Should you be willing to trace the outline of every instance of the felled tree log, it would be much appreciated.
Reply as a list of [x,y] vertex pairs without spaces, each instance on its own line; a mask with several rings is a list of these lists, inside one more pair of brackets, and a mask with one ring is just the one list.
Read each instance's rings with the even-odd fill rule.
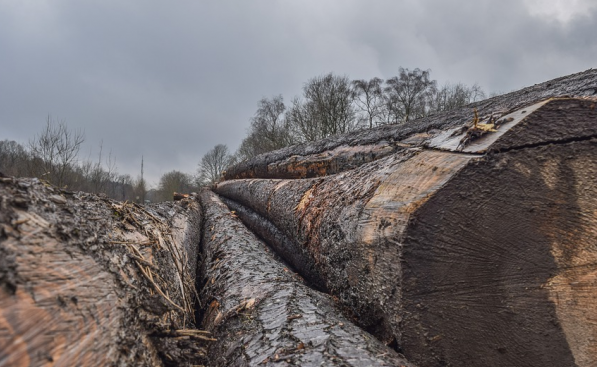
[[379,159],[408,148],[418,147],[441,132],[462,125],[463,121],[471,119],[475,110],[479,111],[482,119],[506,114],[510,111],[518,110],[536,101],[561,96],[597,96],[597,69],[591,69],[587,71],[559,78],[513,92],[470,104],[461,108],[415,120],[399,125],[389,125],[358,131],[343,135],[334,136],[315,142],[305,143],[266,153],[240,163],[228,169],[224,175],[225,180],[251,178],[308,178],[329,175],[353,169],[365,163]]
[[196,201],[185,200],[178,204],[166,204],[153,209],[132,204],[118,202],[88,194],[67,192],[46,185],[35,179],[0,178],[0,366],[32,366],[51,365],[74,366],[151,366],[205,363],[205,334],[194,329],[194,314],[196,294],[194,289],[195,255],[199,237],[200,212]]
[[188,194],[186,194],[174,192],[173,195],[173,200],[175,201],[177,201],[188,198],[191,196]]
[[[292,239],[299,262],[291,250],[286,250],[287,259],[300,274],[324,281],[324,286],[355,314],[360,324],[383,341],[396,346],[411,361],[422,366],[547,366],[592,366],[597,354],[597,236],[597,112],[595,99],[551,99],[490,120],[474,125],[465,120],[458,126],[436,133],[418,148],[407,149],[343,173],[320,178],[297,180],[253,179],[221,182],[214,191],[267,219],[287,238]],[[310,257],[314,266],[302,267],[305,255]]]
[[306,286],[300,277],[278,260],[256,236],[246,228],[236,216],[211,191],[205,191],[200,195],[204,213],[203,249],[201,269],[203,286],[200,292],[203,304],[207,306],[202,325],[219,339],[211,345],[209,355],[213,366],[271,365],[276,366],[294,365],[302,366],[411,366],[405,359],[339,314],[331,297]]

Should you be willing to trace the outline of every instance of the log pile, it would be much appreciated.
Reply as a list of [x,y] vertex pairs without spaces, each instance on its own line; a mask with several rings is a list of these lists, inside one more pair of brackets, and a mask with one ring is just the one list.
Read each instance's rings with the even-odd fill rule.
[[309,288],[297,275],[268,250],[265,244],[246,228],[240,221],[213,193],[206,191],[200,196],[205,217],[202,246],[201,279],[202,286],[201,299],[206,308],[202,325],[212,332],[219,342],[213,343],[209,354],[212,366],[274,365],[279,366],[411,366],[404,358],[356,326],[337,311],[332,297]]
[[568,96],[597,96],[597,69],[590,69],[586,71],[552,80],[509,93],[470,104],[461,108],[432,115],[400,125],[388,125],[325,138],[319,141],[296,145],[260,155],[236,165],[225,172],[224,179],[228,180],[247,178],[309,178],[338,173],[355,168],[365,163],[385,157],[407,148],[418,146],[431,137],[445,130],[462,126],[465,121],[470,121],[477,109],[482,120],[494,116],[504,115],[509,111],[514,111],[548,98]]
[[143,206],[57,189],[37,180],[0,177],[0,366],[76,365],[81,366],[310,365],[366,366],[594,366],[597,354],[597,230],[597,70],[589,70],[403,125],[384,127],[338,136],[261,155],[228,170],[224,181],[198,195],[173,193],[174,202]]
[[197,202],[188,199],[179,205],[166,204],[154,210],[129,203],[117,202],[93,195],[59,190],[34,179],[0,178],[0,366],[31,366],[52,365],[77,366],[151,366],[196,364],[205,362],[205,348],[209,335],[196,330],[194,320],[196,294],[194,284],[197,245],[199,238],[200,211]]
[[[227,180],[214,188],[245,223],[315,286],[336,296],[364,328],[420,366],[515,366],[526,365],[591,366],[597,355],[597,233],[594,229],[597,223],[597,98],[550,98],[496,114],[495,110],[472,112],[458,124],[452,123],[424,134],[417,130],[402,140],[410,143],[388,155],[332,175],[324,169],[319,177],[299,179],[272,178]],[[230,171],[239,177],[256,176],[288,160],[267,161],[280,152],[256,158],[251,167],[241,165]],[[293,171],[300,171],[301,161],[295,157]]]

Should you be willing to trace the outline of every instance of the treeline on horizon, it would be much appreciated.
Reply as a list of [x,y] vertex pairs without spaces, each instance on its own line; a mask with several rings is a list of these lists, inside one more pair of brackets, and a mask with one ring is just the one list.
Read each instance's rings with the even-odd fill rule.
[[195,175],[174,170],[162,175],[157,188],[149,190],[142,173],[134,178],[128,174],[119,174],[116,169],[116,162],[111,153],[103,154],[101,147],[97,161],[79,159],[79,151],[85,136],[79,131],[69,130],[65,122],[54,120],[48,116],[45,129],[24,145],[14,141],[0,141],[0,172],[8,176],[25,177],[36,177],[67,190],[104,194],[113,199],[140,203],[172,200],[172,192],[190,192],[218,181],[226,168],[233,164],[263,153],[299,143],[314,141],[333,135],[390,124],[399,124],[438,112],[450,110],[486,98],[485,92],[477,85],[467,86],[461,83],[438,86],[437,81],[430,78],[430,70],[399,68],[399,75],[385,80],[374,78],[370,80],[351,80],[346,76],[339,76],[332,73],[312,78],[304,84],[302,97],[294,97],[287,106],[282,95],[261,99],[257,105],[257,110],[251,119],[249,130],[235,154],[230,153],[227,146],[219,143],[202,157]]
[[251,119],[249,131],[235,154],[228,154],[227,147],[219,144],[202,158],[202,164],[211,168],[204,182],[216,182],[228,166],[264,153],[300,143],[315,141],[334,135],[362,129],[369,129],[380,125],[399,124],[435,113],[451,110],[486,98],[486,94],[479,85],[468,86],[461,83],[440,85],[431,78],[429,70],[399,68],[399,75],[385,80],[374,78],[370,80],[351,80],[346,76],[339,76],[332,73],[312,78],[304,84],[302,96],[293,98],[287,106],[282,95],[262,99],[258,102],[257,110]]
[[142,161],[140,174],[134,178],[129,174],[121,174],[117,172],[115,157],[110,153],[104,154],[100,144],[100,151],[95,162],[90,159],[80,160],[79,153],[81,146],[85,140],[84,134],[77,130],[70,130],[64,121],[58,121],[48,116],[43,130],[24,145],[14,141],[6,140],[0,141],[0,172],[6,176],[25,177],[34,177],[66,190],[71,191],[80,191],[103,195],[116,200],[140,203],[165,201],[172,200],[173,192],[186,192],[197,191],[199,188],[192,176],[175,170],[162,175],[158,187],[154,189],[148,189],[146,181],[143,176]]

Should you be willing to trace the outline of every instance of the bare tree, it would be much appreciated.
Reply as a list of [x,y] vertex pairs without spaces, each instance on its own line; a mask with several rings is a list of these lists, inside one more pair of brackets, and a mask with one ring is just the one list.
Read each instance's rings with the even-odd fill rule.
[[337,76],[330,73],[323,76],[312,78],[306,83],[303,89],[305,101],[297,98],[293,100],[293,105],[286,115],[287,120],[301,141],[313,141],[329,136],[348,132],[356,129],[355,116],[355,110],[353,104],[353,95],[348,77],[344,76]]
[[83,134],[77,131],[69,130],[64,122],[54,120],[48,116],[44,130],[29,141],[26,147],[14,141],[0,141],[0,171],[6,175],[21,176],[36,176],[42,178],[59,187],[68,187],[69,190],[102,193],[114,199],[125,200],[135,200],[140,203],[144,202],[148,191],[146,182],[143,176],[143,158],[141,164],[141,176],[134,181],[130,175],[118,175],[115,156],[110,152],[106,155],[103,150],[103,144],[100,142],[100,150],[95,161],[89,158],[80,160],[78,154],[84,140]]
[[470,86],[471,91],[470,96],[471,94],[470,102],[475,102],[486,99],[487,97],[481,86],[477,83],[475,83],[471,88]]
[[381,85],[384,81],[379,78],[374,78],[368,81],[362,80],[356,80],[352,81],[352,87],[354,102],[357,107],[364,115],[364,120],[368,121],[369,128],[373,128],[374,122],[378,122],[382,114],[383,104],[383,95]]
[[447,84],[440,88],[434,90],[430,95],[428,104],[430,112],[439,112],[454,109],[476,101],[485,98],[485,94],[479,85],[475,83],[471,88],[461,83],[456,84]]
[[116,165],[116,161],[111,151],[109,153],[107,157],[103,160],[103,142],[100,142],[100,147],[98,155],[98,160],[94,163],[88,160],[81,165],[82,169],[84,173],[89,187],[88,190],[95,193],[103,192],[110,196],[114,196],[116,192],[111,192],[114,188],[112,184],[117,178]]
[[242,141],[236,153],[239,161],[247,160],[262,153],[264,153],[261,148],[260,144],[260,140],[259,136],[251,131]]
[[264,144],[266,145],[265,149],[272,150],[278,149],[283,147],[289,145],[292,141],[288,127],[285,122],[283,116],[285,109],[282,94],[270,99],[264,98],[259,101],[257,111],[251,122],[253,132],[261,136]]
[[286,118],[292,131],[299,141],[315,141],[324,137],[325,137],[322,126],[322,121],[318,118],[316,109],[313,103],[304,102],[299,97],[295,97],[292,101],[292,105],[286,113]]
[[117,176],[118,190],[118,195],[113,198],[123,201],[128,200],[133,200],[134,196],[133,180],[129,174],[123,174]]
[[304,87],[304,95],[308,102],[314,109],[316,113],[316,117],[321,121],[320,126],[323,136],[328,136],[347,132],[355,129],[355,113],[352,104],[352,94],[348,77],[344,76],[336,76],[331,73],[324,76],[312,78]]
[[5,141],[0,141],[0,172],[1,172],[7,175],[19,177],[27,175],[26,169],[29,159],[29,155],[26,149],[20,144],[15,141],[3,140]]
[[222,144],[218,144],[203,156],[198,168],[197,182],[199,186],[208,185],[212,184],[218,181],[227,167],[234,163],[234,157],[228,153],[228,149],[226,145]]
[[192,185],[192,177],[182,172],[175,170],[173,170],[161,176],[158,188],[158,200],[163,201],[169,201],[173,200],[173,193],[176,192],[182,193],[191,191]]
[[143,204],[145,203],[145,199],[147,192],[147,188],[146,183],[143,177],[139,176],[135,181],[133,187],[134,196],[137,203]]
[[386,117],[387,121],[398,123],[425,116],[426,112],[426,102],[430,93],[432,93],[436,86],[436,81],[430,79],[430,70],[423,71],[417,68],[411,71],[409,69],[399,68],[399,76],[391,78],[386,82],[385,94],[387,113],[390,117]]
[[258,108],[251,121],[251,127],[236,153],[237,160],[245,160],[266,152],[282,148],[299,142],[314,141],[333,135],[345,133],[364,126],[372,127],[382,124],[394,124],[411,120],[438,111],[452,108],[484,98],[484,93],[478,85],[467,87],[461,84],[449,85],[438,90],[436,81],[430,79],[430,70],[399,68],[399,75],[384,82],[381,78],[351,81],[345,76],[338,76],[331,73],[310,79],[303,87],[303,95],[292,99],[289,108],[284,104],[282,95],[261,99],[258,103]]
[[294,140],[290,129],[288,123],[284,118],[285,107],[282,95],[278,95],[270,99],[266,98],[262,98],[258,104],[258,109],[251,121],[251,127],[248,135],[241,144],[238,153],[240,159],[247,159],[262,153],[282,148],[292,144]]
[[33,139],[29,143],[30,152],[33,158],[32,162],[34,174],[47,179],[54,184],[61,187],[64,186],[68,170],[76,164],[77,156],[81,145],[84,141],[84,134],[78,130],[69,130],[64,121],[59,121],[53,120],[48,115],[45,129]]

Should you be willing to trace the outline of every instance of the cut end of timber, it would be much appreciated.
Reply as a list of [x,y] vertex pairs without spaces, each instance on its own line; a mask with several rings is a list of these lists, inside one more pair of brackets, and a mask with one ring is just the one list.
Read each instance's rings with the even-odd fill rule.
[[[171,203],[152,208],[129,203],[118,202],[90,194],[67,192],[42,183],[36,179],[0,178],[0,366],[28,366],[55,365],[76,366],[143,365],[159,366],[164,364],[205,363],[205,334],[189,333],[188,329],[192,328],[196,295],[194,285],[196,249],[192,249],[200,239],[193,227],[200,223],[198,203],[188,199],[180,204]],[[181,334],[176,330],[188,330]]]
[[514,104],[516,108],[478,109],[479,120],[475,126],[474,113],[461,116],[458,124],[444,124],[446,128],[405,136],[398,151],[339,173],[311,179],[257,179],[224,181],[214,191],[266,218],[291,243],[281,252],[300,274],[317,276],[344,307],[354,314],[360,325],[386,343],[394,343],[414,364],[436,366],[540,366],[551,364],[566,366],[591,366],[597,353],[597,251],[592,244],[597,243],[597,164],[597,98],[553,98]]

